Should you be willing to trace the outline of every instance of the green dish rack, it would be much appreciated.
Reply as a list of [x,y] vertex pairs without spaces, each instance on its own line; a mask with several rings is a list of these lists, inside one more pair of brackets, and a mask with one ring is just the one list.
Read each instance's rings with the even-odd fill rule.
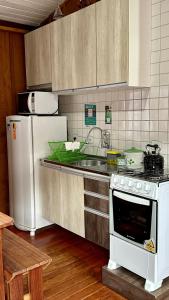
[[70,163],[76,161],[85,159],[87,155],[86,155],[83,153],[81,151],[85,143],[86,142],[80,142],[80,148],[77,150],[73,150],[75,151],[69,150],[67,151],[65,147],[65,143],[66,141],[59,142],[57,141],[51,141],[53,142],[48,142],[48,143],[51,153],[48,157],[49,160],[53,160],[61,162],[65,162]]

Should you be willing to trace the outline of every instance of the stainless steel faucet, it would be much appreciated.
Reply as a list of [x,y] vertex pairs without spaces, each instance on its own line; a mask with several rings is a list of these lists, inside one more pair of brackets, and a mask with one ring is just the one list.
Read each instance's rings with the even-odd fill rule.
[[89,144],[89,137],[92,131],[95,130],[99,130],[101,133],[101,148],[110,148],[110,132],[107,130],[103,130],[99,127],[92,127],[89,131],[85,141],[86,144]]

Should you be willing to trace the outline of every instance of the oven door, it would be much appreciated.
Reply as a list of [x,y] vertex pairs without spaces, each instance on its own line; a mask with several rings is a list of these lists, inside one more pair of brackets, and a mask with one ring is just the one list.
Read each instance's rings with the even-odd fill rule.
[[127,241],[144,248],[149,251],[155,253],[157,250],[157,202],[152,200],[133,195],[119,191],[113,190],[112,193],[112,197],[110,207],[110,233]]

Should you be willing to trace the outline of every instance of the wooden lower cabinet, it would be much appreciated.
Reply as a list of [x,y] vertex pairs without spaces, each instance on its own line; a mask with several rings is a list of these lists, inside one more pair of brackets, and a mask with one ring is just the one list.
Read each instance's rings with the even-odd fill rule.
[[100,215],[87,211],[85,211],[85,238],[107,249],[109,249],[109,219]]
[[40,195],[42,210],[42,216],[48,220],[61,226],[66,229],[83,237],[85,236],[84,221],[84,188],[83,177],[46,167],[41,167],[40,176]]
[[89,240],[105,248],[109,249],[109,185],[110,187],[109,177],[107,180],[103,180],[95,178],[89,178],[85,177],[84,180],[85,196],[84,194],[85,217],[85,237]]
[[[59,225],[64,228],[97,244],[105,248],[109,249],[109,200],[108,196],[100,195],[97,197],[89,193],[84,195],[84,184],[88,183],[90,187],[93,181],[88,181],[83,179],[83,176],[73,174],[48,167],[41,166],[40,175],[40,195],[42,210],[42,216],[48,220]],[[98,181],[96,185],[98,187],[105,187],[101,190],[106,193],[110,182],[104,182]]]
[[40,167],[40,195],[42,211],[42,215],[44,218],[61,226],[62,222],[61,217],[61,207],[60,186],[60,172],[54,169],[45,167]]
[[84,190],[83,177],[72,174],[62,172],[60,175],[60,195],[62,207],[62,225],[64,228],[69,230],[83,237],[85,236],[84,223]]

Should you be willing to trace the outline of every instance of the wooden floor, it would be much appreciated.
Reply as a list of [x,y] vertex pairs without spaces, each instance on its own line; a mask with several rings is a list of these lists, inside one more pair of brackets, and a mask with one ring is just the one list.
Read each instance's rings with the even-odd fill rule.
[[102,266],[106,265],[108,261],[108,251],[85,240],[59,227],[55,226],[54,227],[39,231],[35,238],[31,238],[27,232],[20,231],[12,227],[10,228],[11,230],[43,251],[52,258],[52,263],[44,272],[44,290],[45,300],[63,300],[67,299],[76,300],[85,299],[89,300],[102,299],[126,300],[125,299],[105,286],[101,282],[101,272]]

